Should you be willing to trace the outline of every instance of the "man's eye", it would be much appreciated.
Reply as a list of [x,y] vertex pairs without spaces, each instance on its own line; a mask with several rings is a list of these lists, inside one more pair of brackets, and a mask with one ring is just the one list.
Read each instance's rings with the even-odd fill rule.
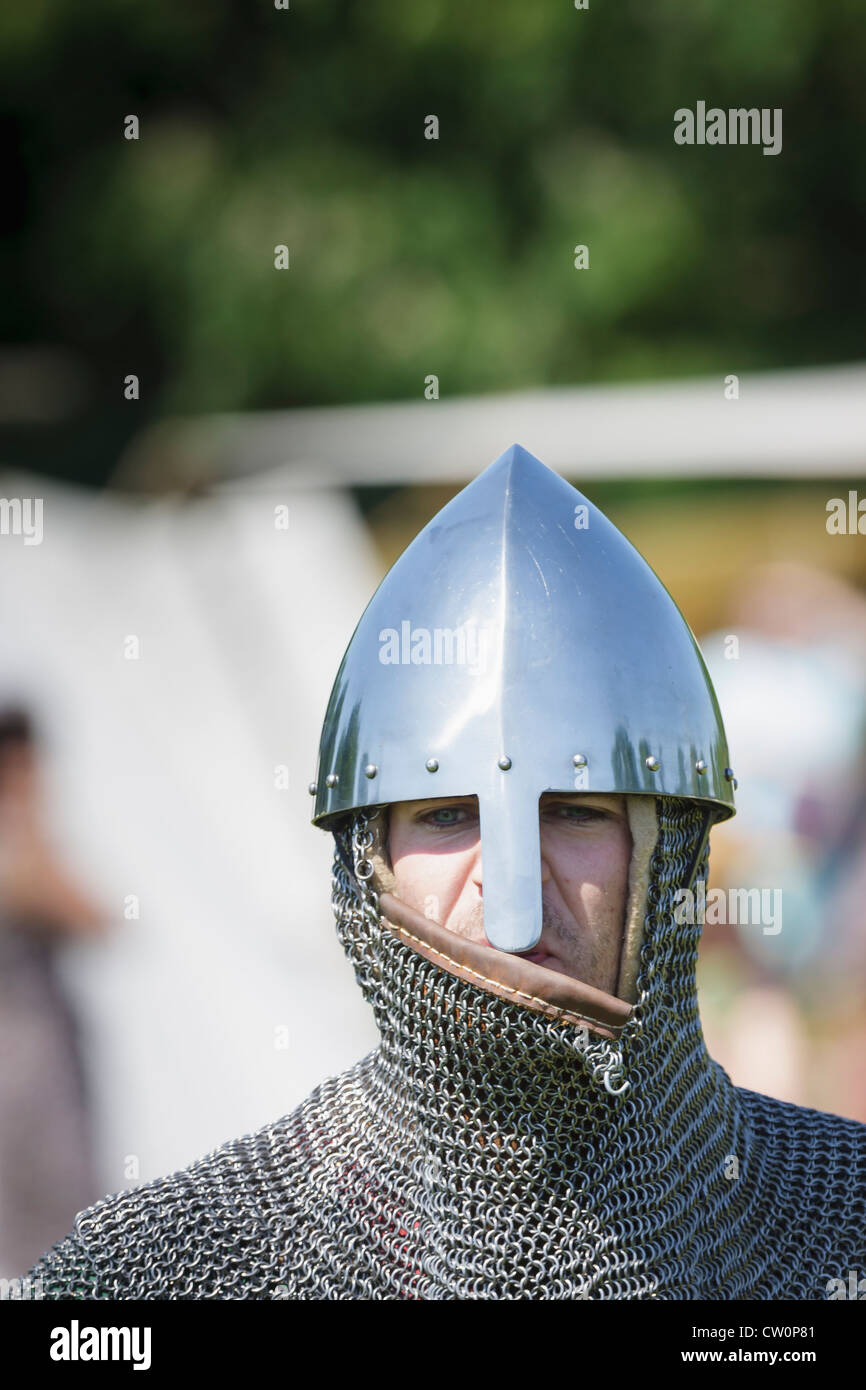
[[457,807],[443,807],[434,809],[422,815],[421,820],[435,826],[448,827],[460,823],[467,815],[465,808]]
[[550,809],[558,818],[575,822],[586,821],[606,818],[607,812],[596,808],[577,806],[566,804],[561,804]]

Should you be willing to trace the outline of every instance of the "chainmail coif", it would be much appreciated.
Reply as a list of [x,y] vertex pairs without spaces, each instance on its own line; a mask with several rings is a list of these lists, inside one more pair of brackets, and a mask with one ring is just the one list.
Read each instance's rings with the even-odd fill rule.
[[736,1088],[704,1048],[694,978],[700,926],[675,922],[673,907],[701,839],[702,813],[687,802],[658,798],[659,838],[653,859],[635,1008],[617,1041],[605,1040],[501,999],[439,969],[381,923],[364,856],[370,839],[364,812],[336,836],[333,899],[340,937],[381,1030],[381,1046],[349,1070],[319,1086],[292,1114],[201,1159],[182,1172],[107,1199],[78,1216],[74,1234],[54,1247],[30,1272],[47,1297],[175,1299],[647,1299],[824,1299],[829,1279],[866,1271],[866,1126]]

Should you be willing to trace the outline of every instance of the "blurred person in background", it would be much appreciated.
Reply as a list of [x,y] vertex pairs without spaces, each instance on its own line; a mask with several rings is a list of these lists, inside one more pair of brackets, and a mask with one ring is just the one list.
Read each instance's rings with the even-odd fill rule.
[[[751,922],[706,927],[706,964],[738,977],[734,1004],[714,1018],[708,1002],[708,1025],[719,1057],[743,1082],[805,1104],[812,1102],[820,1075],[825,1103],[854,1118],[866,1119],[866,1082],[861,1061],[866,1034],[866,933],[862,930],[866,897],[866,600],[841,577],[801,564],[764,565],[748,575],[733,598],[729,624],[701,641],[738,757],[739,817],[718,839],[713,879],[725,889],[761,885],[778,891],[782,918],[777,932]],[[768,722],[764,712],[771,703],[775,716]]]
[[83,1073],[76,1024],[57,971],[57,958],[65,940],[94,937],[105,929],[106,920],[71,872],[60,863],[46,834],[38,755],[31,720],[24,709],[8,707],[0,713],[0,1058],[0,1277],[11,1277],[65,1230],[78,1210],[98,1195],[92,1160],[86,1081]]

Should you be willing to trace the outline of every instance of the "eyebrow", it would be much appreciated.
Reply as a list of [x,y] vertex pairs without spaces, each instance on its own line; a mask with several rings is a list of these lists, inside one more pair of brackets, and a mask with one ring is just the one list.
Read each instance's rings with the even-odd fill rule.
[[470,795],[428,799],[419,799],[413,803],[415,809],[414,814],[422,814],[428,810],[446,806],[465,805],[477,810],[478,801],[476,796]]
[[600,793],[596,794],[588,793],[584,794],[549,792],[544,792],[540,798],[540,802],[548,801],[575,806],[585,805],[589,808],[624,813],[624,806],[619,798],[614,794]]
[[422,806],[451,805],[462,802],[477,802],[477,797],[473,795],[459,795],[452,797],[444,797],[429,799],[420,799],[415,804]]

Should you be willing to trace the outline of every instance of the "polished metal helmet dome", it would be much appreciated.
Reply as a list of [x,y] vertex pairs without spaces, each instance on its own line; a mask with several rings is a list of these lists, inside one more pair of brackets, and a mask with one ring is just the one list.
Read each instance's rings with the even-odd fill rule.
[[695,638],[665,587],[630,543],[590,501],[519,445],[513,445],[438,513],[391,568],[368,605],[350,641],[332,690],[320,743],[314,822],[327,828],[341,812],[401,801],[474,795],[478,797],[484,876],[484,929],[490,944],[512,952],[532,949],[542,933],[542,900],[538,802],[545,791],[679,796],[706,804],[709,822],[734,814],[733,779],[719,707]]

